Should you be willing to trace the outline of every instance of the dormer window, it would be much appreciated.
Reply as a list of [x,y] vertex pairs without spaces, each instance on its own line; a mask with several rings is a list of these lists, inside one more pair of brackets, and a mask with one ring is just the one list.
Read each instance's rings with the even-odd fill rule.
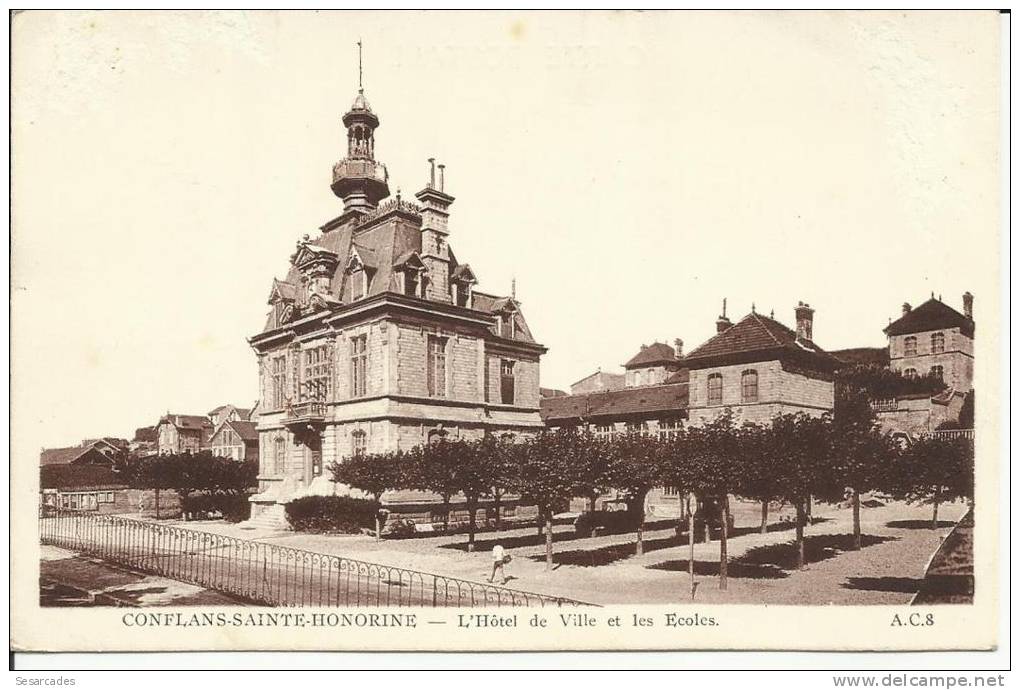
[[414,296],[420,296],[420,287],[419,272],[411,270],[407,270],[402,273],[403,279],[403,291],[405,295]]
[[472,300],[471,285],[468,283],[461,284],[454,282],[452,286],[454,301],[457,306],[471,308]]
[[515,331],[515,321],[513,312],[509,311],[502,314],[498,317],[498,331],[500,336],[507,339],[514,339]]
[[350,277],[351,281],[351,301],[362,299],[367,294],[367,273],[363,268],[353,272]]

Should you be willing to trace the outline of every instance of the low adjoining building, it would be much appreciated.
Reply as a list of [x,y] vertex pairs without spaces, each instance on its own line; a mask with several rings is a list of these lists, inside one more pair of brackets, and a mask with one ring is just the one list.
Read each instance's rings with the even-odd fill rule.
[[226,419],[214,431],[209,442],[209,448],[214,456],[226,458],[237,461],[259,461],[259,436],[254,422],[231,419]]

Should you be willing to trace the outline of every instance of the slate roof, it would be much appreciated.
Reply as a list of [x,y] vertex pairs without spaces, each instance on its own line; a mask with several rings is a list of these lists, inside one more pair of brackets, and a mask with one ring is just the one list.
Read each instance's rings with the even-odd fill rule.
[[685,366],[693,369],[732,363],[766,361],[774,359],[791,360],[825,371],[832,371],[843,364],[810,340],[798,339],[794,331],[772,318],[753,312],[724,331],[716,334],[681,360]]
[[126,488],[127,484],[119,473],[114,472],[110,467],[90,464],[65,464],[63,465],[47,465],[40,468],[40,488],[45,489],[72,490],[86,490]]
[[689,399],[688,385],[684,383],[629,388],[578,395],[544,398],[540,399],[540,411],[543,421],[552,425],[580,420],[617,419],[635,415],[648,416],[653,414],[674,413],[686,410]]
[[673,363],[677,361],[676,353],[673,347],[667,344],[658,342],[654,342],[652,345],[646,346],[642,345],[641,350],[625,364],[624,368],[629,369],[644,366]]
[[866,364],[873,364],[881,366],[886,366],[889,362],[889,358],[888,349],[884,347],[879,348],[865,347],[853,348],[829,351],[829,354],[841,361],[849,365]]
[[959,327],[964,334],[970,337],[974,336],[974,321],[937,299],[931,298],[887,326],[884,331],[887,335],[892,336]]
[[[363,261],[373,270],[368,271],[368,289],[364,297],[368,298],[387,292],[402,292],[397,276],[400,263],[412,254],[421,252],[420,216],[413,211],[414,206],[403,200],[398,207],[391,200],[380,205],[379,210],[371,213],[367,219],[363,216],[351,217],[339,223],[323,225],[323,233],[312,241],[315,245],[337,254],[341,260],[331,280],[328,294],[333,297],[345,294],[344,288],[349,276],[345,268],[352,246],[356,248]],[[516,341],[530,343],[535,341],[517,303],[509,297],[500,297],[473,290],[473,309],[495,315],[502,308],[512,304],[517,310],[515,314]],[[284,280],[274,279],[274,286],[285,298],[294,299],[301,281],[301,271],[292,263]],[[460,277],[473,273],[467,265],[458,263],[451,246],[449,251],[451,276]],[[264,331],[272,330],[278,326],[271,313],[264,326]],[[377,221],[374,217],[389,214],[392,210],[394,214]],[[490,332],[498,336],[494,324]]]

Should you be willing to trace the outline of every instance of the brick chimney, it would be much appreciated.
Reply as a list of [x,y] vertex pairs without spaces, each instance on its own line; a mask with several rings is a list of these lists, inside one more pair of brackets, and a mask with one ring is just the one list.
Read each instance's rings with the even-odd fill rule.
[[[430,275],[425,296],[429,299],[438,301],[451,302],[452,296],[448,281],[450,257],[447,244],[449,209],[455,198],[445,193],[445,168],[443,164],[436,165],[434,158],[429,158],[429,179],[424,188],[415,195],[421,204],[421,257]],[[438,166],[438,185],[436,179],[436,170]]]
[[968,291],[963,294],[963,303],[964,315],[969,319],[973,319],[973,302],[974,298],[972,294]]
[[683,357],[683,340],[679,338],[674,339],[675,354],[678,359]]
[[912,308],[910,304],[906,302],[905,301],[902,305],[902,315],[904,316],[908,314],[911,310]]
[[812,340],[813,334],[813,318],[814,310],[806,302],[800,301],[795,309],[797,338],[803,340]]
[[716,321],[717,333],[721,333],[728,329],[733,323],[726,317],[726,298],[723,298],[722,313]]

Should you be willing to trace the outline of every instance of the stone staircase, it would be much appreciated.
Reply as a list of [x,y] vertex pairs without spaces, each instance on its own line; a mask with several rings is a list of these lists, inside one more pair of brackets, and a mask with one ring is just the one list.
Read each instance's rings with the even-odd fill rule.
[[[275,531],[290,530],[291,528],[286,516],[284,504],[272,503],[261,508],[255,516],[239,524],[240,529],[250,530]],[[252,506],[257,510],[256,505]]]

